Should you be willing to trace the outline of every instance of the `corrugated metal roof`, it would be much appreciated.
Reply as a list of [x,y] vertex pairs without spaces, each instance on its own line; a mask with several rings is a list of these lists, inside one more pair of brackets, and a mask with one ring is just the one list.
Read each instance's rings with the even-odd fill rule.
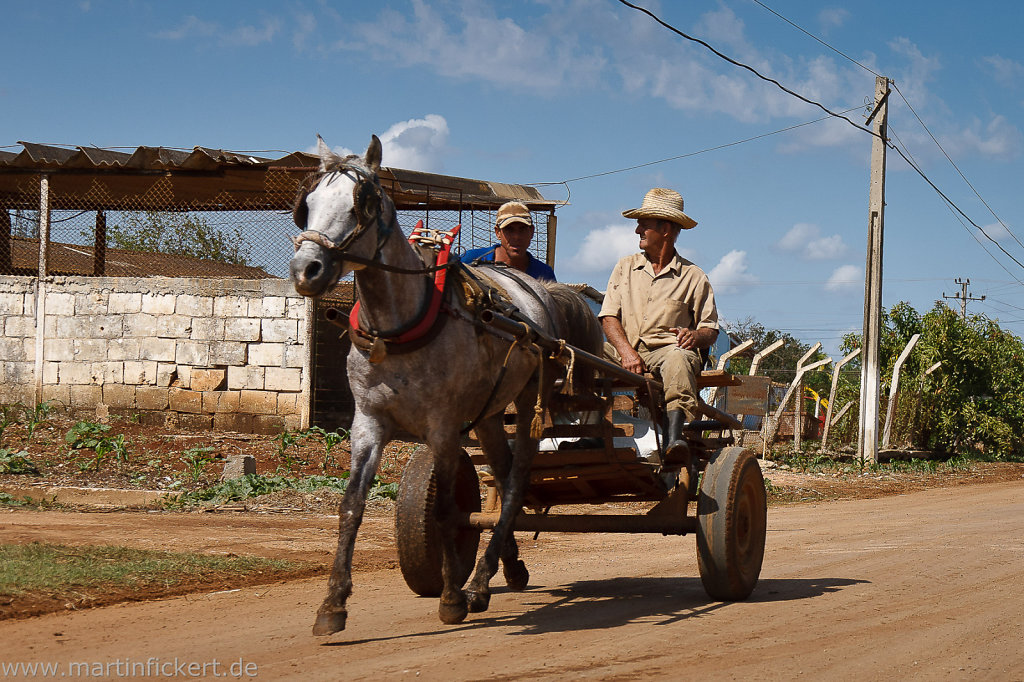
[[[245,197],[268,209],[289,209],[293,198],[292,191],[271,192],[262,180],[267,173],[283,173],[299,181],[319,166],[319,157],[302,152],[295,152],[276,158],[202,147],[191,150],[141,146],[130,152],[94,147],[69,147],[20,142],[21,151],[0,150],[0,198],[13,207],[18,197],[27,194],[25,174],[50,173],[53,208],[59,208],[61,194],[75,195],[75,207],[100,209],[120,208],[119,198],[140,196],[139,176],[173,177],[175,183],[173,197],[147,197],[147,209],[172,208],[191,203],[195,209],[218,210],[217,198],[225,195]],[[545,199],[535,187],[471,179],[384,167],[380,171],[381,182],[401,210],[425,207],[453,209],[492,209],[509,200],[520,200],[539,212],[551,210],[561,203]],[[100,197],[89,195],[92,179],[101,176],[109,195]]]

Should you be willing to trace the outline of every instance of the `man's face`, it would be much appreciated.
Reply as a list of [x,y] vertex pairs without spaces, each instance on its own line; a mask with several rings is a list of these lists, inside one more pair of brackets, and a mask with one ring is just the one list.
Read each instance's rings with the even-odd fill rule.
[[671,240],[671,223],[668,221],[649,218],[640,218],[637,222],[636,232],[640,237],[639,248],[649,254],[654,254],[660,252],[665,242]]
[[495,232],[502,246],[510,257],[522,257],[526,255],[530,243],[535,229],[531,226],[520,222],[505,223],[507,224],[502,228],[496,228]]

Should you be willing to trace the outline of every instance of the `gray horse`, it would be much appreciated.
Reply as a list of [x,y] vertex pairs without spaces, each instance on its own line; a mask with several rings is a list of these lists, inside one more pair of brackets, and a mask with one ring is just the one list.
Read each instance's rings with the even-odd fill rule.
[[[537,442],[529,432],[539,392],[549,391],[555,371],[538,371],[543,360],[537,348],[481,327],[463,297],[446,292],[439,327],[432,338],[418,349],[400,353],[388,352],[388,342],[417,324],[431,294],[427,266],[400,231],[394,204],[382,190],[377,176],[382,154],[380,141],[374,136],[364,156],[338,157],[320,140],[321,171],[296,200],[295,221],[302,228],[289,269],[297,292],[315,298],[353,270],[360,307],[357,322],[366,335],[374,339],[373,349],[354,345],[347,359],[348,375],[355,402],[349,484],[340,504],[338,545],[325,599],[317,613],[313,634],[326,635],[345,629],[354,541],[364,512],[367,493],[377,471],[383,448],[398,428],[423,439],[433,453],[437,487],[437,518],[441,538],[443,587],[438,616],[447,625],[462,622],[469,611],[486,611],[490,598],[489,583],[501,558],[509,589],[525,590],[529,573],[519,557],[511,526],[521,507]],[[465,592],[456,549],[458,510],[454,499],[462,425],[474,421],[478,439],[497,480],[503,511]],[[504,292],[502,298],[540,330],[593,353],[598,351],[602,338],[598,321],[580,297],[566,286],[539,282],[507,267],[473,267]],[[503,424],[504,409],[512,402],[518,410],[514,453],[509,447]]]

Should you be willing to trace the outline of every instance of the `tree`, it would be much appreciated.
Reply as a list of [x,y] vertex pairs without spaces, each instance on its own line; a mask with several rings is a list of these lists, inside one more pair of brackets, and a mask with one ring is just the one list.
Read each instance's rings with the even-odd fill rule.
[[[804,343],[789,334],[776,329],[768,329],[748,316],[736,322],[723,322],[722,326],[728,333],[740,342],[751,339],[755,342],[750,357],[735,357],[730,360],[730,372],[734,374],[747,374],[752,361],[752,354],[761,351],[780,339],[784,342],[782,347],[768,355],[759,363],[758,374],[768,376],[775,382],[790,384],[796,376],[796,363],[811,349],[811,344]],[[812,372],[805,375],[805,385],[812,387],[820,394],[823,390],[827,394],[830,383],[830,376],[825,372]],[[819,350],[815,352],[806,364],[810,364],[827,356]]]
[[189,213],[177,213],[149,211],[141,214],[135,213],[126,214],[123,222],[109,226],[106,231],[109,248],[183,255],[247,266],[250,248],[239,227],[225,228],[210,225],[205,218]]

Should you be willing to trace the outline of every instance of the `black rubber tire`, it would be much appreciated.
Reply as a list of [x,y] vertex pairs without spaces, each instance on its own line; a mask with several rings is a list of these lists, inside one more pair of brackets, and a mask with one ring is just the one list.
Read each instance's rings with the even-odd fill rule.
[[764,479],[754,452],[737,447],[729,447],[718,451],[713,455],[703,475],[698,496],[697,509],[697,554],[700,576],[707,594],[713,599],[723,601],[736,601],[746,599],[752,592],[758,580],[762,564],[765,545],[767,512]]
[[[396,541],[399,566],[406,583],[414,593],[426,597],[439,597],[443,588],[440,533],[435,516],[436,483],[433,456],[426,445],[419,447],[412,455],[403,473],[396,504]],[[463,450],[460,457],[455,493],[457,505],[462,512],[478,512],[482,509],[479,480],[468,454]],[[460,566],[459,585],[464,584],[474,567],[481,531],[469,528],[461,528],[457,531],[456,542]]]

